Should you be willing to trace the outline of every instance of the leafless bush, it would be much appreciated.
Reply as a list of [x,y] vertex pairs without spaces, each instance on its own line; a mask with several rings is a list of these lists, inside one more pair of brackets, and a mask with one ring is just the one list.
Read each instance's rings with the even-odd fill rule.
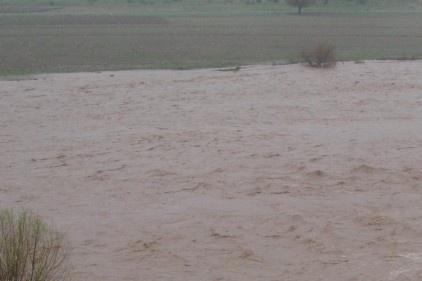
[[314,49],[306,50],[302,50],[302,55],[301,53],[302,59],[304,59],[310,66],[317,67],[329,67],[335,65],[336,61],[334,51],[334,47],[331,46],[326,44],[318,44],[318,45],[313,48]]
[[0,281],[59,281],[68,280],[68,268],[67,264],[68,252],[68,246],[63,236],[46,223],[39,217],[28,211],[21,211],[19,214],[7,209],[0,211]]

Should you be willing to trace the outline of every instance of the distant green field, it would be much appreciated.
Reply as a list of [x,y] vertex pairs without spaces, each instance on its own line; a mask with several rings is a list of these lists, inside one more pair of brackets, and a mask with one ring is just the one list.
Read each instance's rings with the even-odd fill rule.
[[[212,12],[219,11],[226,12],[231,11],[236,12],[255,11],[295,10],[285,4],[285,0],[0,0],[0,13],[3,7],[9,7],[44,8],[53,8],[57,9],[66,8],[71,8],[76,12],[84,12],[88,9],[91,11],[101,11],[105,12],[110,10],[137,13],[141,11],[159,11],[182,12]],[[368,11],[421,11],[422,7],[422,2],[419,0],[317,0],[315,5],[306,9],[310,11],[328,11],[345,12]]]
[[[107,7],[136,9],[142,6],[142,9],[157,10],[199,11],[210,11],[245,10],[252,11],[282,9],[286,9],[285,0],[0,0],[0,6],[40,7]],[[399,11],[409,11],[422,9],[422,2],[419,0],[318,0],[316,4],[308,10],[317,11],[350,11],[369,10],[384,11],[388,10]]]
[[110,0],[82,1],[58,0],[54,3],[42,0],[33,1],[15,0],[14,5],[0,4],[0,49],[0,74],[5,74],[133,69],[156,69],[161,68],[182,69],[296,61],[301,49],[322,42],[335,46],[338,58],[342,60],[381,59],[407,59],[422,58],[422,13],[417,5],[420,1],[402,1],[403,5],[398,10],[397,1],[385,0],[383,8],[376,9],[378,1],[363,6],[352,1],[329,0],[327,5],[321,4],[306,10],[304,16],[296,16],[294,10],[281,3],[248,4],[240,1],[233,2],[181,0],[151,4],[137,2]]

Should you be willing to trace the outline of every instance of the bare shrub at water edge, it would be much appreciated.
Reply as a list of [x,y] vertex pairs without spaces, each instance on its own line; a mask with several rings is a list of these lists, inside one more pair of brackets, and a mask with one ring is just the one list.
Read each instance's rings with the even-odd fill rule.
[[16,213],[14,211],[6,209],[0,211],[0,281],[58,281],[69,280],[68,257],[69,248],[64,236],[43,221],[42,218],[26,210]]
[[304,59],[306,63],[313,67],[328,67],[333,66],[337,63],[336,62],[334,51],[334,47],[331,46],[326,44],[320,44],[309,50],[302,50],[301,55],[302,59]]

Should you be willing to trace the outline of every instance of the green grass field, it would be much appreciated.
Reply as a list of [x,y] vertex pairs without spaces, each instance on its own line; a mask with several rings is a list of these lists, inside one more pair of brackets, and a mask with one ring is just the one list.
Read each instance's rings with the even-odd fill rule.
[[161,68],[180,69],[212,67],[265,63],[280,63],[298,60],[301,49],[319,43],[335,45],[337,56],[340,60],[383,59],[407,59],[422,58],[422,13],[420,1],[402,0],[369,1],[365,6],[352,1],[329,0],[327,6],[321,3],[304,11],[305,15],[297,16],[294,9],[280,3],[248,4],[244,1],[204,1],[198,0],[158,1],[153,4],[142,4],[138,1],[98,0],[66,0],[53,2],[45,0],[30,1],[26,0],[16,0],[9,3],[5,0],[0,7],[0,75],[33,73],[133,69],[157,69]]

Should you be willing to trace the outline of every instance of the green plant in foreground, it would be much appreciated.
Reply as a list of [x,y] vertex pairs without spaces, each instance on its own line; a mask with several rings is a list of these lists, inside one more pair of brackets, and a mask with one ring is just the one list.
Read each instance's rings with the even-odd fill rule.
[[42,218],[26,210],[16,213],[14,211],[6,209],[0,211],[0,281],[57,281],[68,280],[68,246],[64,236],[43,221]]

